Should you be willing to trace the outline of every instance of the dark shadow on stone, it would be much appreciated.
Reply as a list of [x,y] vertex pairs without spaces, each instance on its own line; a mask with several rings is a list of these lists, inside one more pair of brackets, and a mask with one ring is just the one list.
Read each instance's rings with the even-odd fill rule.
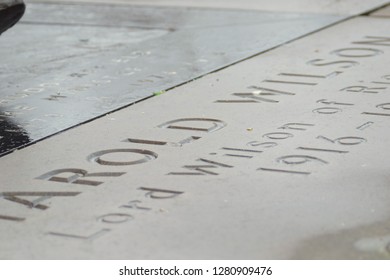
[[3,9],[2,10],[0,6],[0,35],[5,31],[13,26],[20,20],[23,15],[25,11],[25,4],[21,3]]
[[31,142],[30,138],[27,132],[22,128],[15,124],[7,118],[0,118],[0,156],[2,156],[13,150],[17,148],[25,145]]

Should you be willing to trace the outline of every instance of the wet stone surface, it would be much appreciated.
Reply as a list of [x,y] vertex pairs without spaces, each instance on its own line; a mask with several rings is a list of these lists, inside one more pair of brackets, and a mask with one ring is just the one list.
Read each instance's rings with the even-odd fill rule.
[[25,16],[19,24],[0,37],[0,154],[3,155],[10,151],[133,103],[163,92],[167,89],[281,44],[340,20],[340,16],[285,13],[271,13],[244,11],[120,6],[100,5],[29,4]]

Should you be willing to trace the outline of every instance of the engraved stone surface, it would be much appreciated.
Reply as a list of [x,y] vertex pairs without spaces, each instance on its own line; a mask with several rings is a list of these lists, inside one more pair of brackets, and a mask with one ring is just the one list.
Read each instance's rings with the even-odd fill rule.
[[165,90],[304,35],[341,20],[341,16],[286,13],[272,13],[245,11],[225,11],[201,9],[140,7],[102,5],[29,4],[25,15],[20,23],[1,37],[0,44],[0,129],[0,155],[33,142],[133,103],[152,96]]
[[390,21],[378,17],[359,17],[342,23],[174,89],[165,94],[147,100],[5,156],[0,161],[0,225],[0,259],[34,259],[61,258],[92,259],[306,259],[389,259],[390,205],[389,173],[390,77]]
[[[235,0],[215,0],[211,1],[207,0],[111,0],[110,3],[141,5],[164,6],[200,7],[230,9],[243,9],[252,10],[275,11],[301,12],[335,14],[360,14],[390,2],[387,0],[372,0],[368,1],[354,0],[344,0],[340,1],[336,0],[276,0],[271,1],[267,0],[243,0],[239,1]],[[108,0],[25,0],[28,2],[53,2],[102,3],[106,3]]]

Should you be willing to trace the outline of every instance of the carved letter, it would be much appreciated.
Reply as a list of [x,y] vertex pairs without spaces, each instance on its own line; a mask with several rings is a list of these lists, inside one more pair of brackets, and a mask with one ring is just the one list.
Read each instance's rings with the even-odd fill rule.
[[[134,149],[115,149],[113,150],[107,150],[96,152],[86,158],[90,161],[95,162],[101,165],[119,166],[128,165],[133,165],[147,162],[155,159],[159,156],[157,154],[153,152],[148,150]],[[144,157],[138,160],[126,161],[111,161],[103,159],[102,156],[109,154],[113,154],[111,153],[124,153],[139,154],[143,156]]]
[[353,44],[359,44],[372,45],[389,46],[390,46],[390,38],[388,37],[370,36],[366,36],[365,38],[369,39],[373,39],[369,41],[363,41],[353,42]]
[[[97,177],[118,177],[123,175],[127,173],[121,172],[111,172],[93,173],[89,173],[85,170],[68,168],[70,169],[60,169],[51,171],[40,176],[35,179],[38,179],[66,183],[85,185],[93,186],[97,186],[103,183],[102,181],[89,180],[84,178]],[[63,176],[57,176],[61,174]]]
[[153,199],[166,199],[173,198],[179,195],[185,193],[183,192],[175,191],[171,190],[159,189],[151,188],[141,187],[139,189],[148,192],[144,195],[147,197],[149,197]]
[[[223,128],[227,125],[226,123],[220,120],[215,119],[203,118],[186,118],[182,119],[179,119],[167,122],[160,125],[157,127],[162,128],[176,129],[185,130],[189,130],[205,132],[209,133],[210,132],[214,132],[219,130]],[[182,123],[189,123],[196,123],[193,125],[189,125],[183,126]],[[203,126],[199,126],[199,122],[200,123],[207,124]],[[197,126],[194,125],[196,124]]]

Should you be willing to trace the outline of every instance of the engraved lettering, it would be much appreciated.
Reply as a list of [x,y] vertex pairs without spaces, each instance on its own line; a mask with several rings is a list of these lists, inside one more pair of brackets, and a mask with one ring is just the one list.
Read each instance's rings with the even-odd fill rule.
[[389,80],[390,80],[390,75],[386,75],[381,77],[384,79]]
[[[217,131],[223,128],[227,125],[226,123],[220,120],[215,119],[203,118],[186,118],[182,119],[179,119],[167,122],[160,125],[157,127],[162,128],[176,129],[185,130],[192,130],[210,133],[213,132]],[[185,123],[183,122],[188,122],[197,124],[202,123],[202,124],[207,123],[208,126],[200,126],[202,127],[191,125],[193,126],[187,126],[177,125],[180,123]],[[212,124],[210,127],[210,123]]]
[[139,200],[135,200],[131,201],[124,205],[120,206],[120,208],[129,208],[134,209],[143,210],[147,211],[152,209],[151,208],[139,206],[140,205],[138,204],[143,202]]
[[208,170],[210,169],[214,169],[214,170],[219,167],[228,168],[232,168],[233,166],[218,162],[201,158],[196,161],[201,161],[209,164],[207,165],[187,165],[182,167],[191,170],[195,170],[195,172],[171,172],[166,175],[219,175],[219,173]]
[[331,54],[334,54],[341,57],[372,57],[378,55],[383,54],[383,51],[377,49],[367,48],[344,48],[342,49],[338,49],[336,50],[331,52]]
[[180,147],[186,144],[188,144],[200,139],[201,139],[201,137],[191,136],[187,138],[180,141],[176,143],[173,142],[169,144],[171,144],[171,145],[176,147],[176,146]]
[[187,165],[182,167],[191,170],[195,170],[199,172],[171,172],[167,174],[169,175],[210,175],[219,175],[218,173],[210,171],[211,170],[205,170],[208,169],[217,168],[216,166],[212,165]]
[[[149,162],[149,161],[157,159],[158,155],[157,154],[153,152],[148,150],[134,149],[115,149],[111,150],[107,150],[96,152],[87,157],[88,161],[95,162],[101,165],[118,166],[130,165],[134,165]],[[115,154],[116,153],[135,154],[140,155],[143,157],[140,159],[128,161],[121,161],[104,159],[103,156],[111,154]]]
[[278,162],[282,162],[290,165],[294,165],[303,164],[312,161],[316,161],[324,164],[328,164],[329,163],[323,160],[312,156],[304,155],[291,155],[289,156],[284,156],[277,159]]
[[333,140],[321,135],[316,138],[318,139],[322,139],[333,143],[337,143],[343,145],[357,145],[363,143],[367,141],[365,138],[352,136],[342,137],[334,139]]
[[375,84],[390,85],[390,82],[386,82],[376,81],[372,81],[371,83]]
[[301,147],[296,148],[300,150],[313,151],[323,152],[340,153],[348,153],[348,151],[340,150],[327,149],[317,148]]
[[294,135],[290,133],[280,132],[276,132],[272,133],[269,133],[262,136],[264,137],[273,140],[282,140],[287,139],[293,137],[294,137]]
[[254,141],[250,141],[252,142],[248,142],[247,145],[250,146],[256,147],[261,146],[265,148],[270,148],[274,147],[278,145],[276,142],[266,142]]
[[349,103],[345,103],[333,101],[329,101],[326,99],[321,99],[316,102],[319,103],[329,105],[340,105],[349,106],[353,106],[354,104]]
[[253,153],[262,153],[263,151],[258,150],[246,149],[234,148],[224,147],[222,148],[223,150],[234,151],[246,152]]
[[141,139],[128,138],[122,142],[127,142],[139,144],[154,145],[165,145],[169,142],[159,141],[149,140]]
[[234,166],[229,165],[222,163],[214,161],[209,160],[202,158],[198,159],[198,161],[200,161],[212,164],[218,166],[228,168],[233,168]]
[[284,129],[299,130],[304,131],[308,129],[306,127],[312,126],[316,126],[314,124],[298,123],[289,123],[287,124],[286,124],[281,127],[278,128],[280,129]]
[[171,190],[162,189],[152,188],[141,187],[137,189],[144,191],[148,191],[147,192],[145,195],[147,197],[154,199],[167,199],[176,197],[179,195],[183,194],[184,192],[177,191]]
[[282,76],[286,76],[297,77],[308,78],[312,78],[323,79],[336,76],[342,73],[344,73],[339,71],[335,71],[325,75],[319,75],[305,74],[287,73],[281,73],[277,75]]
[[224,156],[236,157],[241,158],[252,159],[253,157],[253,156],[238,154],[224,154]]
[[390,46],[390,37],[371,36],[370,36],[365,36],[365,38],[369,39],[373,39],[371,40],[367,41],[363,41],[351,42],[354,44],[358,44],[373,45],[386,46]]
[[375,107],[385,110],[390,110],[390,103],[382,103],[384,104],[380,104]]
[[12,216],[2,215],[0,215],[0,220],[5,220],[19,222],[25,221],[26,219],[24,218]]
[[261,168],[256,169],[259,170],[273,172],[287,173],[294,174],[305,175],[309,175],[312,173],[308,172],[296,171],[280,169]]
[[55,232],[48,232],[49,235],[51,235],[59,237],[64,237],[68,238],[79,239],[87,241],[92,241],[101,236],[111,231],[109,230],[111,229],[102,229],[98,231],[89,235],[90,236],[84,236],[80,235],[63,233]]
[[331,77],[333,77],[342,73],[344,73],[340,71],[336,71],[323,75],[304,74],[290,73],[281,73],[277,75],[282,76],[284,76],[289,77],[309,79],[309,81],[299,81],[273,80],[263,80],[263,82],[274,83],[290,84],[297,85],[301,85],[314,86],[318,84],[318,82],[313,82],[312,79],[325,79]]
[[390,114],[381,113],[369,112],[363,112],[362,114],[368,115],[379,116],[384,116],[389,117],[390,115]]
[[277,103],[280,101],[260,97],[261,93],[261,91],[255,91],[251,93],[234,93],[231,95],[236,96],[244,99],[223,100],[218,100],[214,102],[218,103],[257,103],[262,102]]
[[256,90],[255,93],[257,95],[265,96],[280,95],[295,95],[295,93],[294,93],[283,91],[268,88],[257,86],[251,86],[248,88]]
[[111,213],[113,214],[108,214],[98,217],[98,221],[100,221],[104,223],[115,224],[124,223],[134,219],[132,215],[123,213]]
[[[232,148],[224,147],[222,148],[223,150],[234,151],[244,152],[253,153],[261,153],[264,151],[248,149]],[[240,154],[225,154],[225,156],[237,157],[246,158],[253,158],[253,156],[246,155]]]
[[321,107],[323,108],[318,108],[312,111],[315,113],[324,114],[335,114],[343,111],[341,110],[343,109],[332,107]]
[[235,93],[231,95],[236,96],[241,98],[243,99],[238,99],[218,100],[214,102],[218,103],[255,103],[264,102],[273,103],[277,103],[280,101],[268,98],[265,98],[269,96],[280,95],[295,95],[294,93],[276,90],[258,86],[251,86],[248,88],[256,90],[250,93]]
[[366,93],[371,93],[375,94],[380,93],[380,91],[387,89],[387,87],[371,87],[371,88],[364,86],[351,86],[344,88],[339,91],[356,92],[361,93],[359,92]]
[[[103,183],[102,181],[98,181],[86,179],[92,177],[118,177],[127,173],[122,172],[109,172],[93,173],[89,173],[85,170],[79,169],[57,169],[59,170],[54,170],[44,174],[36,178],[37,179],[45,180],[57,182],[86,185],[93,186],[97,186]],[[57,176],[61,174],[63,176]]]
[[368,122],[367,122],[357,127],[358,130],[363,130],[369,127],[373,124],[375,123],[371,121],[370,121]]
[[315,60],[308,61],[307,64],[315,66],[324,66],[342,64],[338,67],[343,68],[349,68],[354,66],[359,65],[359,63],[355,61],[347,60],[341,60],[326,62],[322,62],[326,60],[322,59],[313,59]]
[[[48,206],[39,203],[45,200],[49,199],[53,197],[71,197],[76,196],[81,193],[79,192],[1,192],[0,195],[3,199],[23,205],[28,207],[29,208],[34,208],[42,210],[45,210],[49,208]],[[26,196],[29,197],[37,197],[36,199],[32,201],[21,198]]]
[[182,147],[183,145],[191,143],[197,140],[201,139],[201,137],[191,136],[177,142],[171,142],[159,141],[151,140],[139,139],[129,138],[123,141],[123,142],[127,142],[139,144],[153,145],[157,145],[161,146],[168,145],[174,147]]
[[318,84],[319,83],[309,82],[303,82],[293,81],[277,80],[263,80],[263,82],[272,83],[290,84],[295,85],[299,85],[314,86]]

